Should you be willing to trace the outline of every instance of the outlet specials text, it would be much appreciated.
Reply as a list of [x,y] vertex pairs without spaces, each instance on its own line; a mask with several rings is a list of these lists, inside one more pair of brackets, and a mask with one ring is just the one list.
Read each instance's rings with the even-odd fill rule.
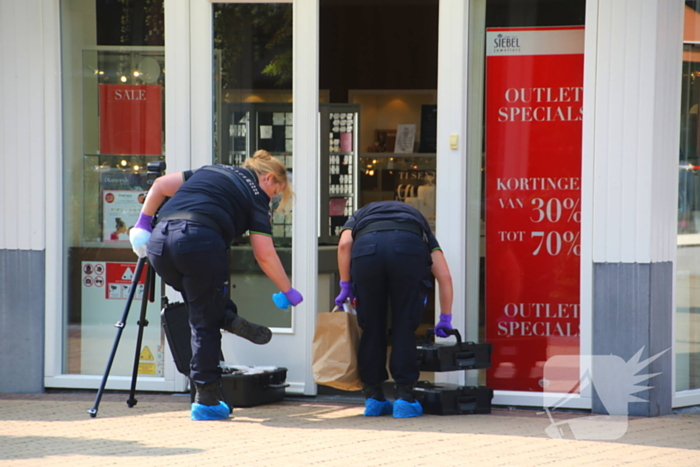
[[502,316],[497,325],[499,336],[578,336],[580,332],[578,322],[580,305],[569,303],[508,303],[504,307]]

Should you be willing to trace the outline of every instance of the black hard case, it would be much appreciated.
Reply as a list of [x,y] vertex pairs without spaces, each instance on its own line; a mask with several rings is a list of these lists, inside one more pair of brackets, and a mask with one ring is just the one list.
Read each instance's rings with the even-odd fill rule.
[[469,386],[462,386],[446,383],[434,383],[418,381],[414,389],[414,396],[420,403],[425,413],[439,415],[476,414],[490,414],[493,395],[493,389],[482,386],[475,387]]
[[192,355],[190,340],[190,330],[187,306],[181,302],[174,302],[167,305],[161,312],[161,322],[170,349],[173,356],[176,367],[179,372],[188,377],[190,373],[190,362]]
[[474,369],[486,369],[491,367],[492,344],[486,343],[462,342],[461,336],[458,330],[454,329],[447,330],[447,333],[457,337],[457,344],[436,344],[433,339],[435,329],[429,328],[426,332],[424,341],[417,344],[417,355],[419,371],[428,372],[439,372]]
[[290,385],[285,383],[286,377],[287,369],[282,367],[278,367],[259,373],[251,374],[245,370],[222,375],[222,387],[228,401],[232,407],[250,407],[282,401],[285,394],[285,388]]
[[[277,367],[266,371],[253,373],[243,370],[236,370],[222,374],[221,385],[225,402],[232,407],[249,407],[281,401],[285,393],[284,389],[289,384],[285,384],[287,368]],[[161,313],[161,322],[178,371],[188,377],[190,373],[190,362],[192,355],[190,341],[191,334],[187,306],[181,302],[173,302],[164,308]],[[220,360],[225,360],[222,355]],[[191,387],[195,386],[191,383]]]

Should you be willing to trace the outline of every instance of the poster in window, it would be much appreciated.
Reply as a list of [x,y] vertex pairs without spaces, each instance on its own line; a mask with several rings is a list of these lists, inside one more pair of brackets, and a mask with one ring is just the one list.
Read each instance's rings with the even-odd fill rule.
[[[544,380],[543,372],[546,361],[554,355],[578,355],[580,351],[580,253],[582,148],[583,66],[583,45],[584,31],[582,27],[500,29],[487,30],[485,204],[485,275],[486,340],[493,344],[492,367],[487,372],[487,385],[497,390],[534,391],[552,390],[550,382]],[[578,368],[570,368],[576,377]]]
[[[80,373],[86,375],[102,374],[110,352],[115,333],[114,323],[121,320],[137,267],[137,262],[83,261],[80,264],[80,290],[81,304],[80,327],[81,335],[79,349]],[[138,369],[138,375],[162,377],[164,373],[165,358],[160,327],[151,325],[143,328]],[[134,353],[138,339],[138,319],[129,319],[126,323],[111,369],[111,376],[132,376]],[[145,289],[146,265],[137,283],[131,307],[131,314],[140,311]],[[146,319],[153,323],[159,319],[160,305],[159,300],[147,303]],[[160,290],[161,278],[155,274],[155,290]]]
[[415,137],[416,131],[416,124],[399,124],[397,127],[394,153],[410,154],[414,152]]
[[162,155],[162,88],[158,85],[117,85],[99,84],[100,153],[107,155]]
[[129,230],[136,224],[146,195],[146,191],[122,190],[102,190],[102,197],[103,221],[103,241],[108,242],[129,242]]

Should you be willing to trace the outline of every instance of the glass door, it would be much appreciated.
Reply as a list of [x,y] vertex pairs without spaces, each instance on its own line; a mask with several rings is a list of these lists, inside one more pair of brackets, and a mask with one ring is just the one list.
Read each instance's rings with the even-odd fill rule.
[[[265,150],[285,163],[297,194],[293,209],[294,213],[316,207],[305,205],[293,171],[307,163],[295,161],[295,107],[293,103],[295,72],[293,56],[294,6],[291,2],[238,2],[212,3],[207,0],[196,0],[191,11],[191,30],[199,32],[191,41],[192,97],[192,146],[200,149],[192,152],[191,167],[214,163],[240,165],[257,150]],[[262,347],[230,334],[223,335],[222,348],[226,363],[250,366],[274,366],[287,368],[288,392],[315,393],[305,347],[312,340],[308,330],[313,328],[313,315],[302,311],[314,305],[313,291],[297,282],[293,276],[293,211],[278,212],[272,205],[273,238],[277,252],[295,287],[306,297],[302,306],[285,310],[276,308],[270,297],[278,291],[257,265],[247,235],[234,240],[230,254],[230,297],[238,306],[239,314],[250,321],[271,327],[273,334],[272,341]],[[298,255],[297,268],[302,261],[313,262],[308,255]],[[317,161],[315,155],[305,152],[309,160]],[[318,106],[317,92],[311,105]],[[318,129],[308,126],[316,135]],[[315,40],[310,47],[318,48]],[[304,73],[317,73],[314,69]]]

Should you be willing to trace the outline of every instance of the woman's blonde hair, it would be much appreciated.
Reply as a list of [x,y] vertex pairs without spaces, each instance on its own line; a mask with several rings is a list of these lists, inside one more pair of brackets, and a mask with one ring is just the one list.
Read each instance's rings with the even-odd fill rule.
[[286,210],[291,202],[294,195],[285,165],[280,160],[275,157],[270,155],[266,150],[257,150],[251,158],[244,160],[243,167],[251,169],[261,176],[272,173],[275,181],[283,186],[281,194],[281,199],[278,208],[280,210]]

